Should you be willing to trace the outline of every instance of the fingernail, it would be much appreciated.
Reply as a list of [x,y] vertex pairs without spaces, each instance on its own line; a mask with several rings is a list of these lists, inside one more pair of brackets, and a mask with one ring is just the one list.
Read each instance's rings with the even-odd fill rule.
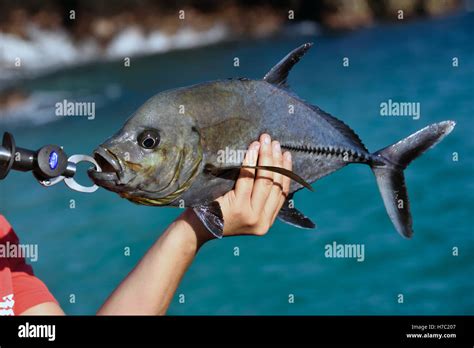
[[263,134],[263,143],[266,145],[270,144],[271,140],[269,135],[265,134],[264,136]]
[[248,151],[248,158],[247,162],[251,164],[255,164],[258,157],[258,152],[260,147],[260,143],[256,142],[255,141],[250,147]]
[[281,152],[281,147],[279,142],[277,141],[275,141],[273,145],[273,150],[275,154],[280,154]]
[[285,152],[284,156],[286,160],[290,161],[292,156],[291,157],[291,153],[289,152]]

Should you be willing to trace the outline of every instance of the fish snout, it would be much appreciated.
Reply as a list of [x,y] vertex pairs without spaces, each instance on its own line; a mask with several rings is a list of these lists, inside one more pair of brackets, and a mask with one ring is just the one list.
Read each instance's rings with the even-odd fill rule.
[[106,148],[100,146],[94,151],[93,156],[100,167],[101,170],[99,171],[95,169],[90,169],[88,173],[92,180],[100,185],[100,182],[109,181],[113,181],[118,182],[123,172],[123,168],[120,161],[115,154]]

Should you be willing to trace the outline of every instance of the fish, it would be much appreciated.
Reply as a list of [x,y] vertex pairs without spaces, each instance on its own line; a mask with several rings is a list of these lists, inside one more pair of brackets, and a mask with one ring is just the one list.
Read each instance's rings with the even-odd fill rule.
[[293,194],[305,187],[311,189],[311,184],[349,164],[366,164],[372,169],[387,213],[397,232],[406,239],[413,236],[413,224],[404,173],[410,163],[439,142],[455,128],[455,122],[450,120],[432,124],[395,143],[375,152],[370,152],[355,132],[341,120],[298,97],[288,86],[289,73],[311,47],[313,43],[305,43],[289,53],[260,79],[236,78],[217,80],[160,92],[152,97],[134,112],[119,131],[96,148],[93,155],[102,170],[90,169],[88,173],[94,183],[140,205],[191,207],[207,229],[218,238],[222,237],[225,220],[216,198],[233,189],[242,165],[242,156],[238,155],[264,132],[279,141],[282,149],[291,153],[293,164],[292,171],[273,167],[259,168],[278,172],[291,178],[290,192],[278,215],[280,220],[295,227],[313,229],[317,225],[292,204]]

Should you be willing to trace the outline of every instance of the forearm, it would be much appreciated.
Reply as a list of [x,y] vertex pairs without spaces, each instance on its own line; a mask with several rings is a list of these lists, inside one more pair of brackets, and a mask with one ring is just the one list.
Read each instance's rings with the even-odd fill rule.
[[163,234],[152,246],[138,264],[114,291],[96,314],[139,314],[148,315],[165,314],[181,279],[201,246],[212,237],[204,228],[191,210],[186,210]]
[[[150,249],[139,263],[110,296],[97,314],[165,314],[182,277],[193,260],[196,253],[205,242],[213,237],[204,227],[192,210],[188,209],[173,223]],[[223,234],[227,236],[248,234],[259,235],[265,234],[273,223],[289,192],[290,184],[290,178],[264,170],[255,173],[255,169],[250,169],[257,164],[261,166],[275,166],[284,168],[291,171],[292,167],[291,158],[289,151],[282,156],[281,148],[278,142],[272,141],[269,135],[265,134],[260,137],[260,142],[253,142],[244,159],[245,168],[242,168],[234,189],[217,199],[222,211],[225,223]]]

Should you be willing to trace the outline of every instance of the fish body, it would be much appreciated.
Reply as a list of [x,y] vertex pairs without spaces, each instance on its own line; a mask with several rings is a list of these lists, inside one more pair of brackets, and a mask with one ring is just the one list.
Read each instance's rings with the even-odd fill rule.
[[[412,236],[412,224],[403,171],[411,161],[439,141],[453,129],[455,122],[447,121],[432,125],[378,152],[370,153],[355,132],[344,123],[317,107],[302,100],[289,90],[286,82],[289,71],[312,45],[306,44],[291,52],[281,61],[260,81],[242,78],[213,81],[159,93],[150,99],[133,114],[120,131],[100,146],[94,153],[104,172],[91,171],[90,175],[94,182],[138,204],[161,206],[165,205],[193,207],[201,220],[211,232],[218,236],[222,235],[223,218],[219,207],[210,203],[233,188],[244,153],[249,144],[265,132],[280,142],[282,149],[292,152],[293,171],[301,180],[291,182],[290,197],[305,185],[303,181],[311,183],[351,163],[369,164],[374,172],[388,213],[398,232],[406,237]],[[316,225],[296,209],[285,204],[279,215],[282,220],[298,227],[311,228]]]
[[[187,206],[213,200],[231,189],[235,183],[233,179],[210,175],[203,170],[205,165],[210,163],[217,167],[225,167],[234,164],[240,164],[242,155],[252,141],[259,138],[260,134],[267,133],[274,139],[278,139],[283,149],[291,151],[293,160],[293,171],[310,183],[350,163],[370,160],[370,155],[360,141],[348,127],[317,108],[308,104],[287,91],[262,80],[235,79],[210,82],[168,92],[164,95],[158,95],[147,102],[146,109],[157,110],[165,103],[176,113],[172,118],[188,118],[189,124],[199,132],[200,140],[196,145],[202,157],[198,169],[199,174],[194,178],[192,184],[180,197]],[[290,192],[294,192],[303,186],[292,181]],[[184,114],[179,114],[180,105],[184,105]],[[169,204],[179,204],[179,199]]]

